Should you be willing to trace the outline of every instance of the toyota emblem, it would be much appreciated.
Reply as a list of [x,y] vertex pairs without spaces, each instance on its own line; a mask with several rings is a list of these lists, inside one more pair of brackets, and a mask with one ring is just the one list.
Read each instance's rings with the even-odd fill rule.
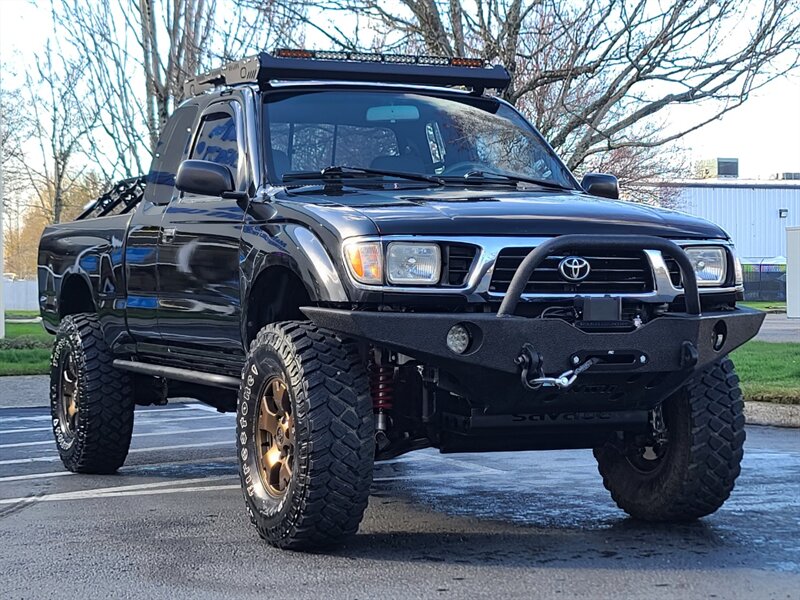
[[574,256],[568,256],[561,260],[559,264],[558,269],[563,279],[572,283],[577,283],[586,279],[590,273],[591,269],[590,263],[585,258]]

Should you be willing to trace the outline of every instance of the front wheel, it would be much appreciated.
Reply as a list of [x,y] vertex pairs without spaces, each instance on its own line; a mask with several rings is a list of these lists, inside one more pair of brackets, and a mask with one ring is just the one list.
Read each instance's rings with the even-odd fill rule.
[[718,510],[729,496],[739,475],[745,437],[744,405],[738,379],[732,362],[726,357],[708,367],[662,404],[661,413],[665,430],[663,440],[623,444],[609,444],[594,451],[603,482],[618,506],[635,518],[650,521],[682,522],[704,517]]
[[355,346],[332,333],[305,322],[283,322],[269,325],[262,329],[252,344],[244,368],[237,413],[237,445],[240,473],[247,510],[260,535],[275,547],[303,550],[335,545],[356,532],[368,502],[374,457],[374,425],[366,371]]

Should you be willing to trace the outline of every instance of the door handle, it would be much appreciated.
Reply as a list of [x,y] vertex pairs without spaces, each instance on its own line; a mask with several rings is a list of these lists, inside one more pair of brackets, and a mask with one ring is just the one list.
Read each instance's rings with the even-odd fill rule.
[[161,239],[162,243],[170,243],[174,240],[176,233],[176,228],[165,228],[162,230]]

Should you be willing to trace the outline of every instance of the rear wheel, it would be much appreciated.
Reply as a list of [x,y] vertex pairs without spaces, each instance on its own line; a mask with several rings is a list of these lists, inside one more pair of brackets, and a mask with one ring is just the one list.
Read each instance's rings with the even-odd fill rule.
[[129,374],[113,368],[113,357],[105,342],[97,316],[89,314],[66,316],[61,322],[55,339],[50,368],[50,392],[52,423],[59,454],[64,465],[68,470],[81,473],[113,473],[124,463],[128,452],[133,428],[134,404]]
[[665,431],[662,439],[635,443],[607,445],[594,451],[605,486],[618,506],[634,517],[642,520],[679,522],[692,520],[714,513],[727,500],[739,475],[745,437],[744,405],[738,379],[731,361],[727,357],[707,368],[674,395],[666,400],[661,407]]
[[356,531],[367,507],[374,457],[374,424],[366,371],[354,345],[329,332],[304,322],[285,322],[269,325],[261,330],[251,346],[243,373],[237,416],[237,446],[243,490],[248,512],[260,535],[276,547],[304,550],[337,544]]

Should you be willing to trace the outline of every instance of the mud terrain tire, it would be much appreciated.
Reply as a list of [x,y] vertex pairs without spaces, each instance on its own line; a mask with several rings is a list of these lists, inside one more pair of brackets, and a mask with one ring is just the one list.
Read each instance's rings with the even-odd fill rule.
[[635,518],[647,521],[674,522],[692,521],[715,512],[728,498],[739,475],[745,437],[744,403],[733,363],[726,356],[698,374],[683,388],[663,403],[662,409],[668,440],[661,456],[653,460],[650,467],[642,468],[643,462],[611,445],[595,449],[594,453],[605,486],[618,506]]
[[67,469],[73,472],[103,474],[113,473],[122,466],[127,456],[132,435],[134,415],[134,398],[129,374],[113,367],[113,357],[106,343],[97,316],[92,314],[77,314],[64,317],[56,334],[51,358],[50,379],[50,399],[53,430],[60,458]]
[[368,502],[374,458],[374,423],[366,370],[354,344],[307,322],[280,322],[263,327],[251,345],[245,365],[239,394],[237,418],[237,448],[243,492],[248,512],[261,537],[276,547],[300,550],[309,550],[338,544],[357,531]]

